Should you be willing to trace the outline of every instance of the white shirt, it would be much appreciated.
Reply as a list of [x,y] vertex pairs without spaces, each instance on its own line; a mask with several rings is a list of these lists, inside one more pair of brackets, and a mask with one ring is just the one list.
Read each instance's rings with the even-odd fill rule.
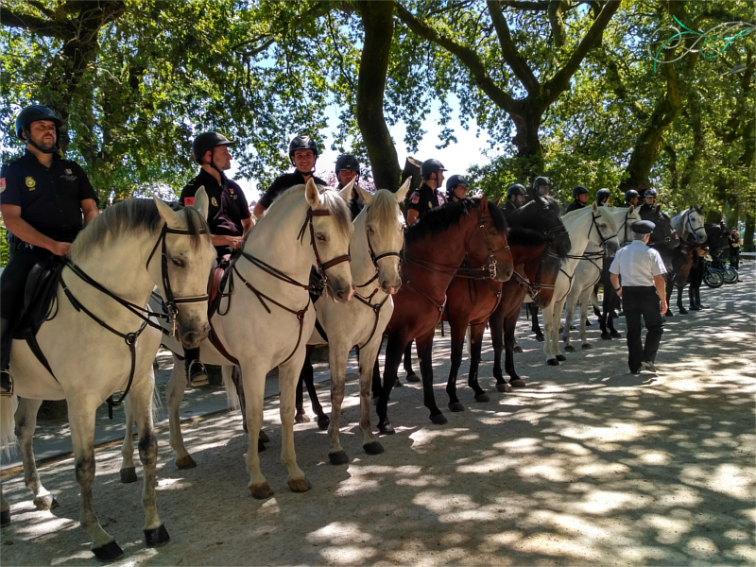
[[653,276],[665,274],[667,270],[661,257],[656,249],[648,247],[642,240],[634,240],[631,244],[618,250],[610,267],[610,272],[621,276],[623,286],[654,286]]

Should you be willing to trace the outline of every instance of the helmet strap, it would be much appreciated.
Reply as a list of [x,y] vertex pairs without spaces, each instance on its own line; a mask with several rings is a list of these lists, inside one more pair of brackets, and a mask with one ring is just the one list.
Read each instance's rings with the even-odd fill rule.
[[57,142],[58,131],[56,127],[56,143],[52,148],[48,149],[42,147],[34,141],[31,136],[31,133],[25,126],[22,131],[26,136],[25,141],[39,151],[46,154],[52,154],[56,153],[59,149]]

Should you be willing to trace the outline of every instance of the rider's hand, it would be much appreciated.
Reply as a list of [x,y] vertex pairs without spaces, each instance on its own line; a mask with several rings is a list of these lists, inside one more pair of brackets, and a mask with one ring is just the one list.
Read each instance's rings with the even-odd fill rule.
[[52,253],[58,256],[67,256],[71,247],[71,243],[65,242],[59,242],[55,241],[53,245],[49,249]]
[[238,249],[241,245],[242,241],[242,237],[238,237],[230,236],[228,237],[227,238],[227,245],[233,249]]

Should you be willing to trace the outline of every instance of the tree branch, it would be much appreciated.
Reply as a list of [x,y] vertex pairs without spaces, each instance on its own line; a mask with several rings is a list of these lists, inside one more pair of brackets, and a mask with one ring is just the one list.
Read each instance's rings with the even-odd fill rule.
[[528,11],[544,11],[548,9],[550,3],[548,0],[544,1],[533,1],[533,2],[517,0],[498,0],[498,3],[507,7],[519,10]]
[[65,27],[57,23],[27,14],[18,13],[9,8],[0,5],[0,20],[3,26],[20,28],[48,37],[54,37],[63,40],[70,39],[70,36],[66,31]]
[[503,58],[523,85],[529,94],[539,94],[540,85],[525,60],[520,54],[512,39],[508,24],[501,10],[500,4],[496,1],[492,0],[488,0],[487,4],[500,44]]

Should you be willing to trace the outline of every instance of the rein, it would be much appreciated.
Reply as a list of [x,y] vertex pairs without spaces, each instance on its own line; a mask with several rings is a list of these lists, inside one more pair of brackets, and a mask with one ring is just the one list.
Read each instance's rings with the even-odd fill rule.
[[704,242],[706,237],[705,229],[706,228],[702,226],[697,228],[693,226],[690,211],[687,211],[685,224],[684,227],[687,232],[689,237],[692,232],[694,238],[696,239],[694,243],[685,238],[685,240],[693,244],[697,244],[699,236],[697,231],[704,230]]
[[537,259],[536,257],[523,265],[526,266],[539,259],[539,265],[535,277],[535,282],[531,283],[527,277],[513,270],[513,274],[519,279],[520,286],[524,288],[533,300],[540,293],[542,289],[555,289],[556,284],[541,284],[540,279],[544,262],[547,257],[555,258],[561,261],[563,259],[551,250],[555,243],[558,235],[566,234],[567,230],[562,223],[544,232],[544,236],[548,245]]

